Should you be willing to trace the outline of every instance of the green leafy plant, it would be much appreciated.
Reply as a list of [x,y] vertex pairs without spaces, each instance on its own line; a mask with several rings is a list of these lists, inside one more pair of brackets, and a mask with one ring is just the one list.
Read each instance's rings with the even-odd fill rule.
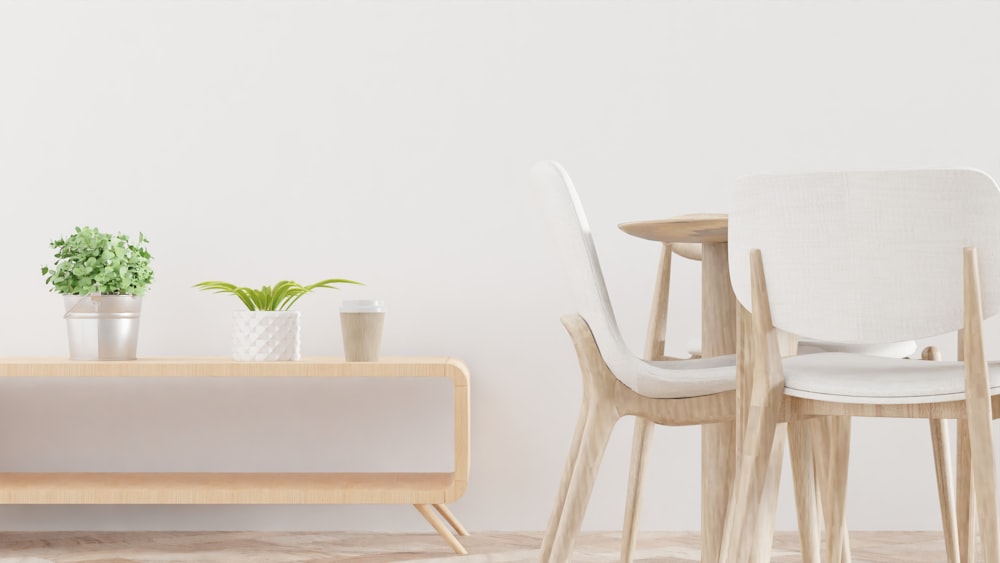
[[196,284],[192,287],[216,293],[229,293],[237,296],[250,311],[286,311],[303,296],[319,288],[340,289],[333,284],[352,284],[365,285],[359,282],[345,279],[326,279],[313,284],[304,286],[293,281],[285,280],[280,281],[272,286],[264,286],[259,289],[240,287],[230,283],[218,281],[207,281]]
[[151,256],[145,245],[150,241],[140,232],[137,243],[133,244],[126,235],[103,233],[92,227],[76,227],[74,234],[51,242],[50,246],[55,250],[55,261],[52,267],[45,266],[41,268],[42,275],[47,276],[45,282],[52,285],[51,291],[62,294],[84,295],[95,292],[105,295],[143,295],[153,280],[153,272],[149,265]]

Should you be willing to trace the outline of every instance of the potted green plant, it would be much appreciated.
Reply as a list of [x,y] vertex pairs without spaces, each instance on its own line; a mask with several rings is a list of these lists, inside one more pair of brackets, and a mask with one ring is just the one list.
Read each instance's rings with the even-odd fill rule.
[[126,235],[104,233],[93,227],[77,227],[72,235],[52,241],[50,245],[55,251],[55,261],[52,267],[43,266],[41,271],[51,291],[63,295],[71,360],[135,360],[142,299],[153,279],[153,272],[150,266],[151,255],[146,247],[148,240],[141,232],[136,243],[132,243]]
[[233,359],[239,361],[271,361],[300,359],[300,312],[288,310],[303,296],[317,289],[339,289],[336,284],[364,284],[346,279],[326,279],[310,285],[302,285],[293,281],[285,280],[256,289],[219,281],[204,281],[193,286],[202,290],[236,295],[247,309],[233,313]]

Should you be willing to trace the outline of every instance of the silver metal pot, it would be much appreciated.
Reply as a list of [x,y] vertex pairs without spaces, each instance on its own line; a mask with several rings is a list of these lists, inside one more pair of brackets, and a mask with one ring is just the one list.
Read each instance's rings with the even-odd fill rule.
[[64,295],[70,356],[70,360],[135,360],[142,299],[141,296],[123,295]]

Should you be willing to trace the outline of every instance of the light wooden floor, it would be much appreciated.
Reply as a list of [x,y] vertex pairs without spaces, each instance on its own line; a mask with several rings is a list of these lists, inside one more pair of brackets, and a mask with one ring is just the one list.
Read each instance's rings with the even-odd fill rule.
[[[404,562],[408,561],[470,563],[536,562],[542,533],[477,533],[462,539],[471,554],[467,556],[455,556],[436,534],[407,534],[271,532],[6,532],[0,534],[0,563],[95,562],[115,563],[154,562],[214,563],[219,562],[282,563],[351,561],[357,563]],[[945,560],[942,535],[934,532],[855,532],[850,535],[855,563],[885,562],[938,563]],[[646,533],[640,535],[635,563],[687,563],[699,560],[699,536],[691,533]],[[575,563],[609,563],[618,561],[619,533],[583,533],[572,558]],[[799,562],[797,533],[778,533],[772,561],[786,563]]]

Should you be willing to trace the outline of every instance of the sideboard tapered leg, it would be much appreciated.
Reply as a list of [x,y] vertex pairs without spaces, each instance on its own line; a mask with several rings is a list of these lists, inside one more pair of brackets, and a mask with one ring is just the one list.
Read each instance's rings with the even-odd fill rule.
[[464,555],[468,552],[429,506],[425,504],[415,504],[414,506],[420,513],[432,526],[438,533],[452,548],[456,553]]
[[460,536],[466,537],[470,535],[449,509],[443,504],[433,504],[433,506],[455,531]]

